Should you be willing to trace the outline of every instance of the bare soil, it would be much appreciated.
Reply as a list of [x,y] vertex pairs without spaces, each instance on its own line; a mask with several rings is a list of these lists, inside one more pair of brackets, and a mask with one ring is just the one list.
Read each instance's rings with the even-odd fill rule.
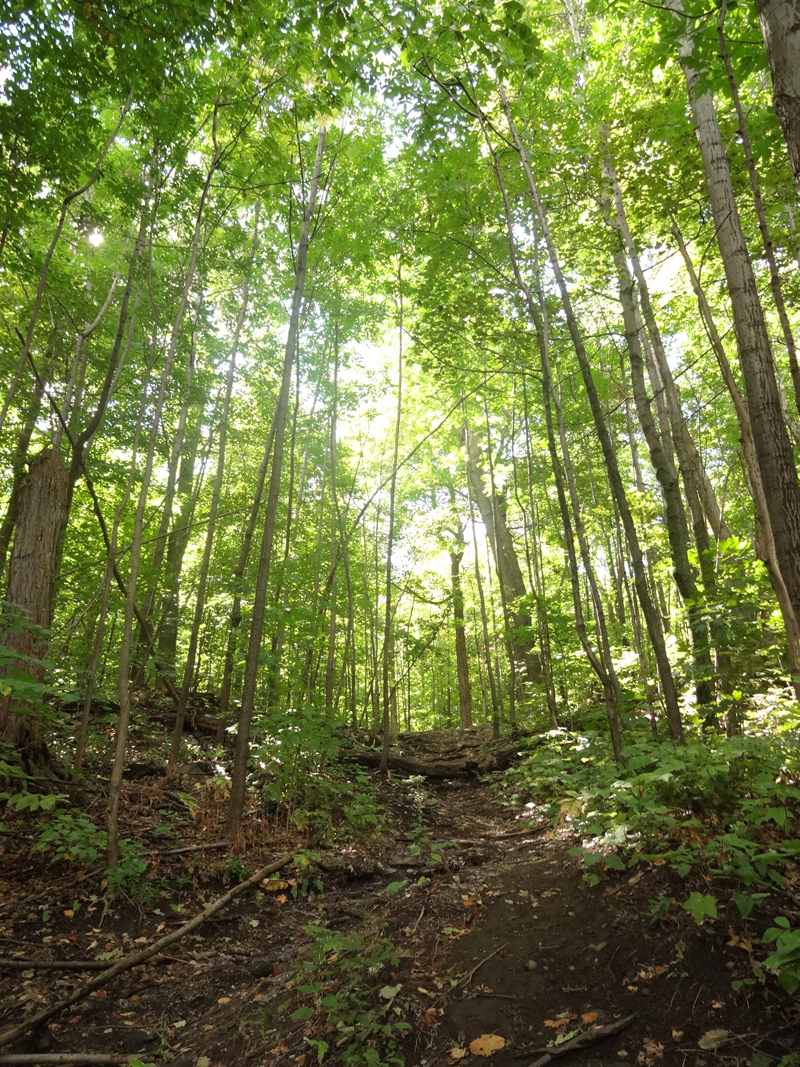
[[[378,990],[389,982],[402,988],[393,996],[391,1018],[412,1024],[402,1040],[407,1067],[490,1062],[469,1047],[483,1035],[497,1035],[505,1043],[489,1058],[494,1067],[534,1063],[554,1043],[630,1015],[636,1016],[624,1032],[564,1057],[569,1063],[766,1067],[799,1047],[800,1010],[773,980],[732,990],[732,981],[752,976],[751,957],[768,955],[758,936],[777,912],[800,920],[791,901],[774,894],[744,926],[723,885],[715,884],[720,917],[699,927],[682,906],[691,890],[709,891],[699,874],[682,879],[667,865],[646,864],[628,872],[606,871],[596,887],[585,885],[581,863],[565,853],[575,843],[566,829],[541,828],[541,813],[508,809],[491,783],[465,778],[422,786],[416,793],[376,778],[387,818],[382,834],[363,843],[317,846],[321,861],[305,872],[287,867],[283,886],[244,895],[168,951],[167,958],[126,972],[6,1052],[108,1053],[176,1067],[279,1067],[317,1063],[317,1052],[307,1041],[324,1037],[331,1046],[324,1063],[336,1064],[344,1053],[328,1016],[316,1009],[311,1020],[292,1020],[292,1009],[302,1002],[293,986],[298,963],[307,958],[309,922],[389,940],[407,953],[397,969],[374,975],[376,1008],[382,1004]],[[224,805],[208,785],[187,775],[177,791],[157,777],[130,782],[126,789],[126,830],[148,847],[150,899],[105,899],[97,877],[66,862],[49,866],[29,853],[33,829],[18,823],[0,838],[0,955],[3,960],[62,961],[113,959],[133,952],[193,916],[237,878],[237,865],[217,843]],[[31,1016],[93,976],[74,971],[5,969],[0,962],[0,1029]],[[287,832],[286,819],[252,812],[236,851],[252,871],[283,851],[308,847],[307,837]],[[175,840],[156,833],[170,807],[194,790],[199,800],[191,822]],[[458,842],[433,863],[427,848],[414,855],[411,835],[424,823],[429,840]],[[87,802],[88,813],[99,823],[100,797]]]

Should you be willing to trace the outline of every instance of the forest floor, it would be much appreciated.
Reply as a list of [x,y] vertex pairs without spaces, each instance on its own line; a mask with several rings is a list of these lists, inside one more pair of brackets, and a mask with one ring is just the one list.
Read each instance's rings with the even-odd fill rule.
[[[800,1048],[800,1010],[773,980],[732,990],[732,981],[752,976],[751,954],[767,955],[756,935],[768,913],[797,914],[783,895],[743,922],[718,885],[719,918],[698,925],[682,905],[690,891],[708,888],[699,874],[682,879],[663,861],[639,865],[634,874],[607,869],[596,886],[587,886],[581,860],[567,854],[576,839],[543,819],[535,799],[526,806],[509,806],[502,773],[481,781],[467,776],[436,782],[372,777],[385,818],[382,831],[357,842],[313,846],[280,815],[249,818],[235,857],[218,845],[224,804],[200,770],[188,769],[177,787],[155,775],[126,784],[125,831],[145,845],[150,893],[107,900],[92,873],[32,857],[25,823],[2,823],[0,893],[0,1032],[70,993],[88,979],[77,970],[39,969],[41,962],[91,961],[95,969],[144,947],[185,922],[236,882],[283,852],[304,856],[255,891],[248,891],[152,961],[122,974],[0,1054],[93,1053],[177,1067],[277,1067],[326,1063],[437,1065],[490,1062],[495,1067],[543,1063],[548,1052],[576,1065],[789,1065]],[[585,1033],[591,1047],[566,1052],[564,1044]],[[607,1038],[597,1026],[625,1027]],[[192,795],[191,819],[179,819]]]

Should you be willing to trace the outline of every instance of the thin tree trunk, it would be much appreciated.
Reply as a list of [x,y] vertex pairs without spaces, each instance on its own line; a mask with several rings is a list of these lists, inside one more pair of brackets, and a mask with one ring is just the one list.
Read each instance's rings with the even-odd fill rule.
[[402,413],[403,363],[403,333],[404,327],[403,312],[402,265],[400,260],[398,267],[398,376],[393,454],[389,493],[389,505],[385,577],[385,605],[382,664],[382,748],[380,768],[383,774],[388,774],[388,761],[390,742],[390,673],[392,642],[392,584],[396,486]]
[[490,692],[493,736],[498,738],[500,731],[500,708],[491,656],[491,645],[489,633],[485,598],[480,570],[480,566],[475,519],[472,495],[469,489],[469,478],[467,478],[468,486],[467,494],[468,498],[470,523],[473,535],[474,566],[476,583],[478,593],[485,661]]
[[683,743],[683,731],[677,692],[665,645],[662,625],[648,589],[644,561],[635,524],[628,503],[616,456],[592,373],[591,366],[545,214],[523,144],[519,137],[508,103],[501,87],[500,92],[510,130],[526,176],[530,193],[540,223],[567,321],[567,325],[578,361],[607,469],[610,484],[624,527],[634,573],[635,586],[658,666],[669,729],[673,740]]
[[[93,696],[103,645],[111,582],[114,572],[120,523],[129,500],[135,474],[137,458],[150,384],[150,379],[156,346],[152,346],[142,393],[133,444],[129,474],[123,494],[114,514],[110,543],[107,548],[102,600],[98,619],[92,656],[86,686],[86,690],[79,728],[73,765],[78,769],[82,767],[85,751]],[[113,630],[109,637],[109,645],[113,636]]]
[[[688,523],[676,471],[666,457],[646,392],[643,358],[640,343],[640,326],[636,308],[633,279],[630,274],[624,251],[619,247],[613,256],[617,272],[634,397],[638,417],[648,448],[654,472],[661,488],[674,577],[686,609],[692,640],[694,663],[694,675],[698,704],[704,707],[713,703],[713,672],[708,643],[708,630],[703,617],[703,606],[698,603],[695,579],[688,557],[689,541]],[[707,725],[713,724],[713,715],[705,720]]]
[[673,217],[672,232],[684,261],[691,284],[697,298],[706,331],[717,361],[721,374],[731,396],[738,421],[743,454],[754,507],[755,527],[754,549],[767,569],[781,612],[787,637],[790,664],[796,693],[800,700],[800,630],[776,554],[771,522],[759,463],[756,453],[748,408],[736,381],[706,298],[677,223]]
[[296,257],[295,283],[279,394],[274,417],[275,429],[273,455],[262,537],[239,722],[226,830],[231,839],[238,833],[243,811],[250,740],[250,726],[254,709],[265,613],[267,590],[281,484],[285,438],[294,355],[298,336],[312,221],[321,176],[325,129],[321,128],[318,136],[315,161],[307,199],[304,206],[302,227]]
[[[738,133],[745,156],[750,184],[765,256],[769,268],[771,289],[786,347],[794,391],[796,409],[800,412],[800,367],[797,358],[796,346],[786,308],[781,281],[765,211],[759,181],[737,83],[727,46],[724,28],[727,11],[727,0],[722,0],[717,29],[721,55],[724,63],[738,122]],[[797,32],[796,62],[800,63],[800,32]],[[800,119],[800,95],[797,104]],[[800,76],[796,85],[800,93]],[[799,18],[796,10],[795,19]]]
[[[796,618],[800,612],[800,488],[794,456],[781,406],[772,351],[751,261],[742,229],[729,166],[721,136],[711,91],[697,94],[700,73],[692,67],[693,41],[686,31],[679,41],[679,51],[703,162],[716,235],[729,291],[740,362],[745,382],[751,426],[773,532],[776,553]],[[685,18],[680,0],[668,0],[668,5],[680,20]]]
[[[193,285],[200,242],[202,218],[211,188],[212,180],[220,161],[220,151],[217,145],[201,193],[195,218],[190,255],[183,286],[171,333],[154,408],[134,527],[131,551],[131,560],[119,660],[118,689],[120,711],[115,734],[114,755],[106,811],[108,866],[115,869],[119,860],[119,837],[118,814],[131,714],[130,671],[136,591],[139,568],[144,514],[167,387],[177,347],[185,312]],[[75,453],[81,455],[81,449],[76,446]]]
[[248,270],[243,282],[241,304],[233,335],[220,423],[220,433],[216,470],[201,562],[195,606],[184,673],[167,766],[167,778],[174,777],[179,757],[185,716],[195,663],[200,629],[205,609],[206,591],[213,543],[225,469],[228,421],[240,336],[249,305],[250,280],[258,241],[259,205],[257,201],[253,226],[253,235]]

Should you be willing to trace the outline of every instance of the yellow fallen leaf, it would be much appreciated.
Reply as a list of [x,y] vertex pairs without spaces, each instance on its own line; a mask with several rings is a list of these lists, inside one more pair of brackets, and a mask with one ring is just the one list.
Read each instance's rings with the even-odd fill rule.
[[469,1048],[471,1053],[476,1056],[487,1057],[504,1048],[506,1043],[501,1036],[494,1034],[482,1035],[471,1042]]
[[544,1025],[550,1028],[557,1029],[565,1028],[569,1023],[577,1018],[577,1016],[573,1014],[571,1015],[565,1015],[556,1019],[544,1020]]
[[449,1050],[449,1063],[453,1064],[458,1062],[466,1057],[468,1050],[465,1048],[454,1047]]
[[64,916],[68,918],[70,918],[74,917],[74,911],[70,909],[63,911]]
[[231,998],[223,996],[223,997],[218,998],[218,999],[217,1003],[223,1005],[229,1003],[230,1003]]
[[281,893],[282,894],[277,895],[275,899],[279,904],[283,904],[286,902],[287,898],[285,894]]
[[592,1012],[588,1013],[583,1013],[581,1018],[583,1024],[587,1025],[595,1023],[597,1019],[597,1013]]

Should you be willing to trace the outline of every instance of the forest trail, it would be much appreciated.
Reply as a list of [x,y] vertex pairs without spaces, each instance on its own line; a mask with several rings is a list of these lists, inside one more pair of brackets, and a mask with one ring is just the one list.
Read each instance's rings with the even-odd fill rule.
[[[0,932],[3,960],[16,959],[15,969],[2,968],[2,1028],[62,997],[84,980],[73,971],[21,969],[19,961],[109,960],[134,952],[197,913],[225,887],[289,848],[304,858],[274,876],[266,891],[244,894],[157,960],[130,971],[68,1010],[10,1052],[93,1053],[177,1067],[279,1067],[322,1063],[393,1064],[391,1040],[408,1067],[489,1062],[498,1067],[545,1062],[543,1049],[587,1033],[592,1047],[564,1053],[563,1061],[578,1064],[759,1064],[758,1055],[788,1054],[798,1031],[789,1013],[791,1000],[770,985],[732,992],[731,981],[749,976],[751,945],[723,903],[718,921],[698,926],[681,905],[699,876],[682,881],[663,861],[623,872],[607,869],[595,887],[584,884],[582,861],[568,852],[577,841],[564,830],[554,830],[533,808],[510,807],[502,774],[491,783],[467,776],[445,781],[374,777],[386,817],[383,832],[356,842],[306,848],[281,827],[281,815],[249,820],[241,859],[209,846],[214,810],[202,800],[195,811],[192,842],[172,851],[162,836],[153,893],[106,905],[88,878],[48,885],[47,867],[31,863],[23,842],[5,841]],[[146,839],[172,798],[209,789],[185,777],[176,792],[158,778],[131,783],[127,792],[129,819]],[[454,758],[454,744],[436,750],[422,739],[416,750],[441,761]],[[350,1025],[364,1038],[363,1058],[345,1059],[354,1048]],[[594,1028],[623,1022],[623,1031],[600,1041]],[[371,1046],[382,1048],[381,1059],[368,1059]],[[380,1029],[407,1022],[408,1030]]]

